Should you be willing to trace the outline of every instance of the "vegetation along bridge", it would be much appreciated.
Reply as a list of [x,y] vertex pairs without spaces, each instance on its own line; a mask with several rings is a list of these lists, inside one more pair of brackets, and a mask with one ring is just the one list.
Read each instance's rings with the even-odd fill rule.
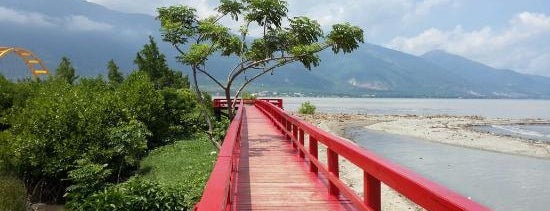
[[[214,168],[206,186],[202,197],[195,210],[205,211],[216,210],[381,210],[381,181],[420,206],[429,210],[487,210],[489,209],[423,177],[405,168],[395,164],[371,152],[345,140],[330,134],[287,113],[282,108],[282,100],[277,99],[239,101],[239,109],[228,130]],[[364,171],[364,198],[358,195],[339,179],[339,156],[343,157]],[[320,143],[326,147],[326,164],[318,159]],[[227,105],[227,101],[215,99],[214,106],[219,109]]]

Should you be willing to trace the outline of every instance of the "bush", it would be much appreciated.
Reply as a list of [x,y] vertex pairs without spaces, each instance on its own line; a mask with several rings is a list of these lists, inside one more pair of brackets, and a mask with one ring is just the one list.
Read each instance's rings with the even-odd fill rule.
[[316,107],[308,101],[302,103],[298,111],[301,114],[314,114],[316,109]]
[[[148,151],[175,141],[176,137],[188,137],[207,129],[201,117],[200,106],[196,96],[185,84],[186,79],[180,74],[173,73],[176,80],[167,80],[171,85],[165,87],[177,87],[182,89],[170,88],[158,89],[143,70],[131,73],[121,84],[114,86],[108,83],[101,77],[83,78],[73,85],[64,80],[56,80],[52,77],[40,82],[25,81],[16,83],[5,80],[0,74],[0,174],[7,173],[18,176],[26,185],[21,185],[24,198],[26,186],[31,201],[36,202],[56,203],[67,201],[68,209],[81,209],[81,204],[88,202],[88,198],[107,190],[113,190],[115,195],[119,193],[127,197],[125,186],[114,185],[129,178],[136,173],[140,160]],[[157,196],[176,196],[197,184],[191,180],[183,189],[181,184],[177,184],[179,192],[174,193],[171,188],[161,187],[153,181],[137,188],[145,189],[149,187],[158,191],[160,195],[150,196],[152,201]],[[171,199],[164,206],[179,205]],[[187,155],[178,154],[173,157],[182,157],[185,161]],[[207,103],[209,111],[212,103]],[[211,168],[204,170],[210,172]]]
[[251,93],[247,91],[244,91],[240,94],[242,99],[251,99],[253,100],[257,98],[256,96]]
[[203,118],[201,118],[201,113],[198,100],[195,94],[190,89],[182,89],[166,88],[161,91],[164,101],[164,105],[162,117],[165,123],[164,132],[165,132],[164,137],[182,137],[180,136],[188,137],[197,132],[208,130]]
[[26,194],[24,186],[22,182],[18,179],[16,177],[4,175],[0,171],[0,210],[23,211],[27,210],[26,203]]
[[[99,78],[81,80],[80,84],[73,86],[64,81],[57,80],[44,82],[40,87],[36,95],[28,100],[25,107],[19,109],[10,119],[11,126],[10,131],[14,136],[15,156],[19,162],[21,170],[29,190],[39,187],[51,193],[35,193],[41,197],[32,199],[44,201],[59,201],[68,186],[79,182],[69,176],[70,172],[77,172],[89,164],[105,165],[111,174],[106,176],[109,183],[128,178],[138,166],[138,161],[146,153],[151,133],[150,128],[154,128],[158,115],[162,110],[162,97],[154,88],[147,78],[137,75],[128,79],[116,90],[111,88],[106,82]],[[79,195],[78,191],[85,188],[72,188],[71,194]],[[77,162],[81,160],[86,160],[86,165]]]
[[184,192],[185,196],[185,204],[188,209],[192,209],[202,195],[203,190],[215,162],[217,155],[211,153],[215,150],[205,135],[201,135],[187,140],[178,141],[171,145],[164,146],[154,150],[146,157],[141,162],[141,169],[144,179],[151,181],[156,181],[168,187],[176,188]]
[[136,177],[118,185],[108,187],[103,190],[93,194],[81,203],[72,207],[73,210],[96,210],[100,211],[105,210],[130,210],[139,211],[162,210],[185,210],[184,199],[184,195],[182,191],[172,188],[162,186],[158,183]]

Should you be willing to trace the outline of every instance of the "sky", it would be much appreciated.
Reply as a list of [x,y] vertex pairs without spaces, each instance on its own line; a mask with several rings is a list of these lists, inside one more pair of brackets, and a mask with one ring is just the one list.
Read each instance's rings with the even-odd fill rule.
[[[542,0],[402,0],[289,0],[289,16],[308,16],[317,20],[327,31],[334,23],[349,22],[362,27],[365,31],[367,42],[412,54],[419,55],[434,50],[442,50],[484,63],[497,68],[506,69],[511,69],[524,73],[543,75],[550,77],[550,1]],[[155,9],[159,7],[180,4],[185,4],[196,8],[200,16],[204,17],[214,14],[213,8],[217,5],[218,0],[86,0],[119,11],[155,15]]]

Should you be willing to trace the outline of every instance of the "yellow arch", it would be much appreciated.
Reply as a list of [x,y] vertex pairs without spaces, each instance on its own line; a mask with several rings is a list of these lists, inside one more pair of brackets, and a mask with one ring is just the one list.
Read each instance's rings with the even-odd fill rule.
[[21,58],[27,66],[35,78],[41,75],[48,74],[48,70],[40,58],[34,54],[30,51],[22,48],[14,47],[0,47],[0,59],[1,59],[6,56],[13,52],[15,54]]

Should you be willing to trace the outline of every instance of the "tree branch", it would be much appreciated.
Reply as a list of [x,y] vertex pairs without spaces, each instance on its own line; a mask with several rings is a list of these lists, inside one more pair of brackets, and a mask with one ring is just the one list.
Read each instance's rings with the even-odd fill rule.
[[225,89],[225,86],[222,85],[220,81],[215,78],[210,74],[206,71],[201,68],[199,67],[201,66],[197,66],[197,70],[198,70],[202,73],[209,77],[212,80],[219,86],[223,89]]
[[179,46],[173,43],[174,44],[172,44],[181,55],[184,55],[186,53],[182,50],[181,50]]
[[285,60],[285,61],[268,68],[257,74],[251,78],[245,81],[237,90],[235,95],[235,99],[239,96],[240,92],[249,84],[256,79],[269,72],[275,69],[276,68],[280,67],[293,62],[297,61],[297,58],[293,58],[291,59]]
[[[228,76],[228,82],[232,82],[244,71],[250,68],[254,67],[263,63],[267,63],[271,61],[283,59],[292,59],[297,57],[295,56],[285,56],[281,57],[273,57],[260,60],[252,62],[246,65],[245,65],[242,63],[251,62],[249,61],[242,62],[233,69]],[[239,66],[242,66],[240,69]]]
[[202,97],[202,93],[199,88],[198,86],[197,75],[197,66],[193,64],[192,68],[194,85],[195,91],[200,104],[201,112],[204,117],[206,122],[207,122],[209,128],[207,133],[212,144],[216,147],[218,151],[221,149],[221,145],[215,139],[214,141],[213,130],[213,126],[205,106],[204,98]]

